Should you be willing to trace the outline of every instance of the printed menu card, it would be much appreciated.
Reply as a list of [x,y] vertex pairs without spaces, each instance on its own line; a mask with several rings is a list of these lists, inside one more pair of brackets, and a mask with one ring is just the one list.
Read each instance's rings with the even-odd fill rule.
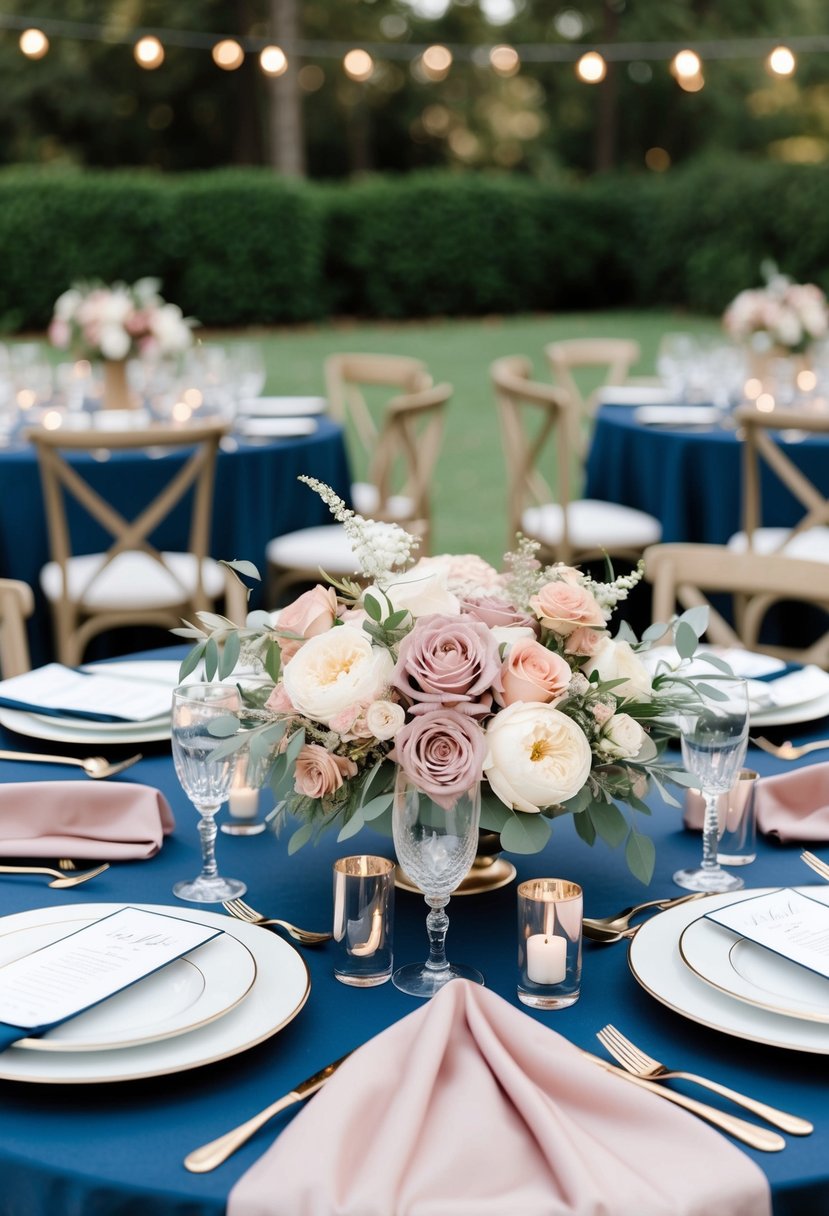
[[0,681],[0,705],[19,710],[54,716],[74,717],[100,721],[145,721],[170,713],[172,688],[166,681],[126,679],[119,673],[81,672],[54,662],[43,667]]
[[217,936],[224,931],[171,915],[146,911],[135,907],[125,907],[0,968],[0,1022],[32,1030],[55,1025],[97,1004]]
[[741,900],[728,906],[706,913],[707,918],[768,949],[829,979],[829,905],[789,888]]

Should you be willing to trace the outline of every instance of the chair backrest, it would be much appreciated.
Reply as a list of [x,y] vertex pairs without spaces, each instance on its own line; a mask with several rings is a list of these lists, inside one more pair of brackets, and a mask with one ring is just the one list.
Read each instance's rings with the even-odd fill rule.
[[34,607],[34,598],[31,588],[25,582],[9,579],[0,579],[0,673],[4,679],[24,673],[30,669],[29,649],[25,621],[32,614]]
[[773,551],[779,552],[798,535],[812,528],[829,526],[829,497],[806,476],[779,442],[775,433],[783,428],[806,435],[813,434],[829,435],[829,416],[789,410],[784,413],[762,411],[753,406],[742,406],[735,411],[735,419],[744,436],[743,459],[743,494],[742,498],[743,526],[751,549],[754,532],[764,524],[761,497],[761,477],[763,466],[767,467],[780,484],[785,487],[803,508],[803,516],[788,530],[783,529]]
[[366,387],[385,387],[406,394],[416,393],[432,385],[432,378],[425,363],[415,358],[395,355],[348,353],[334,353],[326,359],[324,369],[327,395],[331,416],[342,422],[350,421],[364,453],[371,457],[382,423],[382,407],[379,421],[375,419],[364,391]]
[[[713,644],[729,646],[738,645],[794,661],[815,663],[829,668],[829,564],[786,557],[733,552],[722,545],[665,544],[650,547],[644,552],[645,576],[653,586],[653,615],[655,620],[668,622],[679,604],[683,609],[706,605],[709,610],[708,640]],[[759,642],[765,616],[775,604],[790,601],[810,605],[826,614],[827,631],[815,641],[797,646]],[[711,603],[707,593],[732,595],[735,620],[730,624]]]
[[[72,499],[113,538],[100,565],[91,573],[86,585],[73,599],[83,599],[108,565],[121,553],[140,550],[159,563],[182,588],[182,599],[190,599],[190,592],[148,538],[192,490],[188,551],[198,559],[198,597],[202,599],[201,564],[208,553],[216,460],[220,440],[229,430],[228,422],[202,423],[179,428],[153,426],[137,430],[110,432],[97,431],[65,432],[37,428],[26,433],[36,450],[40,468],[52,558],[59,564],[62,575],[62,600],[68,602],[68,563],[73,554],[67,506]],[[134,448],[193,449],[182,464],[178,464],[161,491],[130,520],[111,505],[83,478],[78,466],[67,459],[68,454],[104,449],[115,452]]]
[[[563,390],[552,385],[530,380],[531,362],[523,356],[510,356],[493,361],[490,371],[500,418],[508,482],[508,545],[514,542],[516,532],[523,530],[522,515],[528,507],[557,502],[562,506],[562,550],[568,552],[567,511],[570,500],[571,455],[570,450],[570,419],[575,407],[572,398]],[[555,458],[549,461],[549,467],[556,472],[556,493],[540,471],[541,460],[549,445],[555,445]]]
[[[608,384],[619,385],[625,383],[631,367],[640,359],[640,345],[632,340],[608,338],[590,338],[559,341],[547,344],[544,349],[555,384],[571,396],[579,408],[573,416],[574,430],[571,439],[581,459],[585,458],[590,436],[590,427],[596,411],[598,388]],[[600,382],[589,391],[582,391],[573,372],[590,368],[601,376]]]
[[[451,384],[444,383],[392,398],[387,405],[381,429],[375,443],[370,468],[370,479],[378,492],[378,510],[372,513],[375,518],[395,520],[408,527],[414,522],[423,538],[423,551],[427,552],[431,521],[431,490],[436,463],[440,452],[445,422],[445,411],[453,390]],[[390,500],[398,495],[410,500],[405,521]]]

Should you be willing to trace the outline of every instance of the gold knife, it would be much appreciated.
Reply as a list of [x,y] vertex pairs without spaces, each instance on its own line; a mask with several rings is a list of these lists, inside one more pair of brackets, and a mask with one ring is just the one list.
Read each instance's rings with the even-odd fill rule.
[[689,1097],[676,1091],[666,1089],[657,1083],[635,1076],[597,1056],[585,1051],[585,1056],[606,1071],[672,1102],[684,1108],[752,1147],[761,1151],[776,1152],[786,1147],[786,1140],[776,1133]]
[[318,1091],[351,1053],[350,1052],[297,1085],[288,1093],[247,1121],[216,1139],[192,1151],[184,1160],[184,1165],[190,1172],[199,1173],[209,1172],[221,1164],[239,1148],[260,1128],[274,1116],[294,1104],[303,1101]]

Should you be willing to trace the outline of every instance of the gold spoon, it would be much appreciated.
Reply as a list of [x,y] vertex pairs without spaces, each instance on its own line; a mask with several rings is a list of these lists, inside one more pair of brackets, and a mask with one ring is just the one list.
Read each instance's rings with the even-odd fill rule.
[[105,863],[93,869],[70,874],[47,867],[39,867],[0,865],[0,874],[14,875],[19,874],[38,874],[55,875],[54,880],[48,884],[50,887],[63,889],[77,886],[100,874],[109,868],[109,863]]
[[82,767],[88,776],[94,779],[100,779],[109,777],[121,772],[130,767],[142,759],[142,754],[136,754],[123,761],[114,764],[99,756],[90,757],[83,759],[70,757],[2,750],[0,754],[0,759],[33,762],[40,762],[67,765],[73,765]]

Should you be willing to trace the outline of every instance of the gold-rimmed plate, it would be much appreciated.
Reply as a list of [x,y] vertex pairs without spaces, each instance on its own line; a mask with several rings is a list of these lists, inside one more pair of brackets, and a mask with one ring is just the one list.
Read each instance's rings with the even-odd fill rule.
[[[692,1021],[743,1039],[787,1049],[829,1055],[829,1037],[823,1023],[789,1016],[742,1002],[706,983],[685,965],[680,954],[679,943],[684,930],[705,911],[724,907],[746,898],[766,893],[777,888],[763,888],[715,895],[668,909],[645,922],[631,941],[628,958],[630,969],[638,983],[658,1001]],[[811,897],[829,903],[829,885],[798,888]]]
[[[256,965],[250,950],[233,936],[223,933],[190,953],[40,1037],[19,1040],[16,1048],[35,1051],[88,1052],[136,1046],[183,1034],[225,1015],[249,994],[256,977]],[[79,915],[76,909],[41,909],[41,917],[34,923],[6,931],[5,921],[0,921],[0,967],[35,951],[99,919],[101,913]]]
[[[139,1045],[100,1051],[32,1051],[14,1045],[0,1054],[0,1079],[47,1084],[94,1084],[132,1080],[178,1073],[222,1060],[249,1049],[273,1036],[297,1016],[310,994],[310,977],[306,964],[296,950],[276,934],[214,912],[176,905],[174,915],[220,928],[247,947],[256,964],[256,978],[247,996],[225,1015],[182,1034]],[[68,916],[102,917],[123,907],[123,903],[84,904],[65,909]],[[2,927],[7,930],[26,927],[43,917],[44,908],[3,918]],[[167,914],[174,910],[168,905],[132,905]]]

